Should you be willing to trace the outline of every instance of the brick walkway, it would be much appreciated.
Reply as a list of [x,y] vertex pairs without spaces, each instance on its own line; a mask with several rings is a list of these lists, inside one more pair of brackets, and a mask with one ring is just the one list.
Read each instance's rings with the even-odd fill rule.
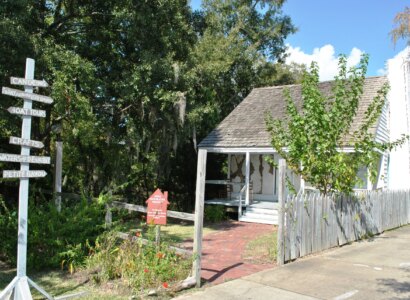
[[[216,284],[229,280],[242,277],[254,273],[273,267],[275,265],[269,264],[255,264],[243,261],[242,255],[248,242],[261,235],[271,232],[275,230],[273,225],[240,222],[236,221],[231,221],[222,224],[218,231],[207,235],[203,237],[203,253],[201,277],[209,283]],[[192,248],[192,241],[191,244],[185,244],[187,248]]]

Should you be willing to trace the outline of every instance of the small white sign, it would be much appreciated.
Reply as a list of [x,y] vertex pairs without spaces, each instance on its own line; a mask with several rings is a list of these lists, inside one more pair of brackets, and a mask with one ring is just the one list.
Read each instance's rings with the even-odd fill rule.
[[9,143],[11,144],[24,146],[36,148],[43,148],[44,146],[44,144],[42,142],[33,140],[25,139],[24,139],[17,137],[11,136],[9,139]]
[[44,103],[49,104],[53,103],[53,99],[50,97],[22,91],[6,87],[2,87],[2,94],[3,94],[24,99],[31,100]]
[[46,164],[50,164],[50,157],[40,156],[19,155],[4,153],[0,153],[0,161],[16,162],[25,163],[29,163]]
[[14,85],[34,86],[37,87],[47,87],[49,86],[47,82],[44,80],[24,79],[26,78],[11,77],[10,79],[10,83]]
[[4,170],[3,173],[3,178],[28,178],[45,177],[47,174],[48,173],[43,170],[31,170],[27,171],[11,170]]
[[46,117],[46,111],[42,110],[32,109],[23,108],[19,107],[10,107],[9,106],[8,111],[13,114],[30,116],[41,117]]

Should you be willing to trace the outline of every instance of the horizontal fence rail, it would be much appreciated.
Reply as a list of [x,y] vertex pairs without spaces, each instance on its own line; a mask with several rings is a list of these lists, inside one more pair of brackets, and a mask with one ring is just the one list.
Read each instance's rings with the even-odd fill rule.
[[[135,211],[145,213],[147,212],[147,208],[144,206],[127,203],[117,201],[113,201],[106,205],[106,209],[105,222],[107,227],[110,227],[112,223],[112,215],[111,208],[124,209],[130,211]],[[185,220],[190,221],[194,221],[194,214],[187,213],[167,210],[167,216],[173,218]],[[153,242],[142,238],[138,238],[127,233],[119,232],[118,231],[117,236],[122,239],[132,239],[134,238],[139,241],[146,245],[148,244],[152,244]],[[188,256],[192,256],[192,251],[180,248],[173,246],[167,246],[176,252],[176,253]]]
[[361,192],[353,195],[335,196],[324,196],[317,194],[301,194],[287,197],[283,213],[283,261],[288,261],[324,250],[378,234],[390,229],[405,225],[410,223],[410,191],[377,191]]

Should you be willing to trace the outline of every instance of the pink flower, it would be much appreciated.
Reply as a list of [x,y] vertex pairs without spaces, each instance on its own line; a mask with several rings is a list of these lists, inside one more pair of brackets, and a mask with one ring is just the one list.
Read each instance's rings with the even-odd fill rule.
[[165,288],[168,288],[168,284],[169,283],[165,282],[161,285]]

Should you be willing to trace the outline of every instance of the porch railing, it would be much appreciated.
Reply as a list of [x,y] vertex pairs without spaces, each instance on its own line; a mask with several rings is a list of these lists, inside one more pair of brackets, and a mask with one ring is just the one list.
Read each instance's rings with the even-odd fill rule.
[[246,189],[247,188],[247,184],[245,184],[240,191],[239,196],[239,200],[238,215],[238,220],[242,215],[242,195]]

